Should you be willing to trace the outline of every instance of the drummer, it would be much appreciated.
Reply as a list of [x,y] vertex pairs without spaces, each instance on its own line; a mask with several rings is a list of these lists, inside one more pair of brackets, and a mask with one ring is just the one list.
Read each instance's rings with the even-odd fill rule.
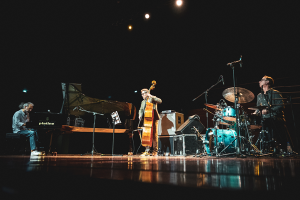
[[[284,111],[283,112],[284,107],[281,95],[279,91],[273,89],[274,82],[273,77],[265,76],[259,81],[259,85],[261,89],[261,93],[257,94],[257,106],[266,106],[266,108],[262,110],[263,126],[266,131],[267,131],[265,143],[267,141],[273,147],[275,147],[275,141],[277,141],[278,145],[281,144],[279,148],[286,149],[287,140],[291,142],[290,137],[285,124]],[[253,114],[260,114],[260,110],[256,110]]]

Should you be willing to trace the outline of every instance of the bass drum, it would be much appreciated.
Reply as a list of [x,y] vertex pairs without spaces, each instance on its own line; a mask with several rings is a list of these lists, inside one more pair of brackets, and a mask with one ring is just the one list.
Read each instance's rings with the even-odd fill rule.
[[[217,133],[218,143],[218,152],[220,152],[226,147],[227,147],[226,150],[223,151],[223,153],[233,153],[236,151],[237,141],[235,140],[237,135],[236,131],[235,130],[227,129],[216,129]],[[206,133],[205,141],[203,142],[205,147],[205,149],[208,155],[211,156],[213,153],[212,152],[216,143],[216,138],[214,138],[214,133],[215,129],[212,128],[207,130]],[[232,142],[232,143],[229,147],[228,145]]]

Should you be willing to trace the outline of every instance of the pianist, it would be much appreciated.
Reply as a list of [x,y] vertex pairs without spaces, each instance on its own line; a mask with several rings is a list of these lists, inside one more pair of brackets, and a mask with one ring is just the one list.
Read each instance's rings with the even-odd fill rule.
[[26,122],[28,122],[30,118],[29,117],[29,112],[31,112],[33,108],[34,104],[30,102],[27,103],[21,103],[19,106],[20,110],[16,111],[12,119],[12,125],[13,133],[23,135],[30,138],[30,141],[31,155],[40,154],[38,153],[36,144],[38,140],[38,136],[36,131],[35,130],[31,130],[26,128]]

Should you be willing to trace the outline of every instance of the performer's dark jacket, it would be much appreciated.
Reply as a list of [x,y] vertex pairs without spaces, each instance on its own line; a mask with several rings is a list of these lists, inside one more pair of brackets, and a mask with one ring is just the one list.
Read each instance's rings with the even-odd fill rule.
[[284,119],[284,113],[283,111],[284,107],[283,103],[282,96],[279,91],[275,90],[271,88],[264,94],[261,93],[257,95],[257,106],[267,106],[269,111],[268,114],[264,114],[263,117],[264,118],[271,118],[280,120]]

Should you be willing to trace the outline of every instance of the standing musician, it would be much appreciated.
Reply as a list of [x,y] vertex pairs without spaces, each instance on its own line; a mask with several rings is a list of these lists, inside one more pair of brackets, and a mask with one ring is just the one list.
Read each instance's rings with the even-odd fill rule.
[[19,106],[20,110],[16,111],[13,116],[12,121],[12,125],[13,133],[23,135],[30,138],[30,141],[31,155],[39,155],[36,144],[38,141],[38,136],[36,131],[35,130],[31,130],[26,128],[26,122],[29,122],[30,118],[29,116],[29,112],[31,112],[33,108],[34,104],[30,102],[26,103],[21,103]]
[[[274,84],[273,77],[265,76],[259,81],[259,85],[261,89],[261,93],[257,95],[257,106],[267,106],[267,108],[262,110],[263,127],[266,132],[266,140],[267,144],[270,144],[269,147],[276,147],[275,142],[276,141],[281,144],[281,148],[285,148],[287,143],[290,137],[285,124],[284,111],[283,112],[284,107],[283,103],[282,96],[279,91],[275,90],[271,88]],[[257,114],[261,111],[257,110],[252,114]]]
[[[157,104],[161,104],[162,102],[163,101],[159,98],[150,94],[148,89],[142,89],[141,92],[141,94],[144,100],[141,103],[141,105],[139,111],[139,120],[141,121],[144,115],[146,103],[146,99],[149,103],[153,103],[154,115],[154,119],[153,136],[153,151],[152,156],[157,156],[158,148],[158,122],[160,118],[157,109]],[[149,156],[150,154],[150,146],[146,146],[145,152],[141,155],[144,156]]]

